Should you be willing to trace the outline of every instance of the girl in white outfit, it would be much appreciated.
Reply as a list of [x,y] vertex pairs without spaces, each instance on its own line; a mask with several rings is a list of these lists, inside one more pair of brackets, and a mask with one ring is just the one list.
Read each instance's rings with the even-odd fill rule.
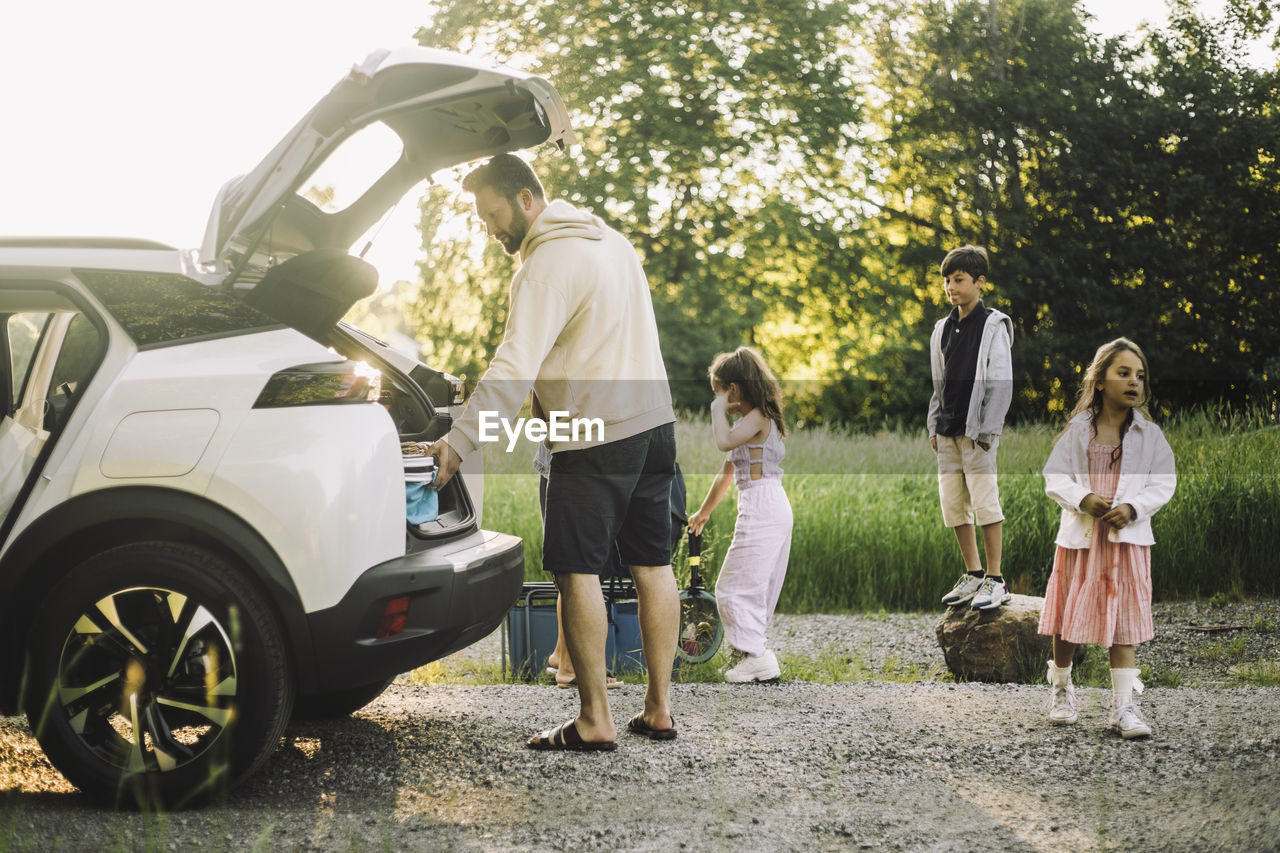
[[[689,519],[690,532],[701,533],[715,507],[720,503],[732,481],[739,488],[738,513],[731,543],[718,576],[715,593],[731,654],[724,680],[731,683],[777,680],[781,673],[775,653],[767,648],[766,630],[772,619],[787,569],[793,523],[792,509],[781,484],[785,429],[781,411],[781,387],[757,351],[742,347],[716,357],[709,371],[714,398],[710,406],[712,427],[717,448],[728,453],[724,466],[712,484],[700,508]],[[728,417],[739,416],[731,425]]]

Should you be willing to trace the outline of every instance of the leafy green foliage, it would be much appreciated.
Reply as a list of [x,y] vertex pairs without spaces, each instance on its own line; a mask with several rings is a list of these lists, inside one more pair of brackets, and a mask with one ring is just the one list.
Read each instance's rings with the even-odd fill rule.
[[[1080,368],[1100,343],[1121,334],[1146,347],[1165,408],[1210,402],[1273,407],[1275,400],[1276,273],[1275,223],[1280,213],[1280,174],[1276,170],[1277,74],[1248,68],[1238,60],[1247,3],[1236,3],[1238,16],[1221,32],[1195,17],[1184,3],[1169,30],[1152,35],[1139,49],[1100,40],[1084,31],[1075,9],[1054,0],[907,0],[882,4],[873,51],[881,133],[873,150],[884,179],[877,188],[886,201],[876,229],[892,234],[886,267],[899,274],[903,292],[930,303],[937,261],[949,247],[969,241],[989,248],[993,264],[989,302],[1009,313],[1015,322],[1015,366],[1019,386],[1012,416],[1037,420],[1070,404]],[[931,317],[924,317],[909,338],[923,341]]]
[[[966,242],[988,247],[993,263],[987,302],[1009,313],[1015,322],[1016,422],[1057,417],[1070,406],[1082,366],[1100,343],[1123,333],[1149,352],[1160,409],[1223,404],[1270,412],[1280,410],[1280,290],[1278,139],[1280,71],[1255,69],[1241,60],[1247,38],[1277,34],[1271,0],[1230,0],[1223,22],[1205,23],[1188,0],[1174,2],[1171,24],[1136,45],[1091,35],[1076,4],[1054,0],[879,0],[862,5],[806,0],[687,2],[504,0],[492,3],[445,0],[417,36],[425,44],[490,54],[553,79],[573,113],[582,144],[567,155],[539,154],[536,166],[552,194],[595,211],[633,240],[650,276],[664,353],[678,406],[701,409],[707,398],[705,370],[714,354],[742,343],[756,344],[787,383],[792,419],[873,429],[921,422],[930,391],[925,348],[930,327],[945,311],[936,267],[947,249]],[[417,327],[431,330],[431,359],[452,372],[477,376],[500,339],[512,261],[479,236],[462,201],[446,181],[423,203],[424,287],[409,312]]]
[[[418,34],[421,41],[509,57],[555,81],[574,114],[582,145],[568,156],[541,156],[535,165],[552,194],[598,213],[628,236],[641,254],[651,281],[664,352],[678,406],[703,406],[707,397],[706,369],[714,353],[769,336],[772,325],[822,318],[814,297],[845,279],[858,262],[842,235],[850,226],[845,174],[861,111],[853,90],[852,33],[856,21],[848,4],[779,0],[669,4],[630,0],[565,4],[543,0],[481,4],[457,0],[442,3],[432,23]],[[499,325],[502,313],[481,280],[510,269],[490,247],[479,274],[462,280],[455,272],[465,252],[433,242],[432,270],[485,304],[484,317]],[[433,200],[424,211],[424,231],[434,236],[442,217]],[[422,314],[441,317],[444,297],[432,293]],[[481,352],[495,342],[477,334],[473,351]]]

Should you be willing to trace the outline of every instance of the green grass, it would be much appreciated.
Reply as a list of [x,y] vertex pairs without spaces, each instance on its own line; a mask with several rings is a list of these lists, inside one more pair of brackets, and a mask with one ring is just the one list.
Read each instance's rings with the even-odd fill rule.
[[1216,661],[1238,661],[1242,660],[1247,650],[1247,638],[1242,635],[1234,638],[1229,641],[1218,641],[1206,646],[1200,655],[1206,659]]
[[1184,675],[1182,671],[1176,668],[1165,665],[1157,665],[1147,666],[1140,666],[1140,676],[1145,685],[1152,687],[1176,688],[1182,685]]
[[1233,674],[1234,686],[1264,686],[1269,687],[1280,686],[1280,662],[1273,660],[1263,660],[1246,663],[1233,668]]
[[904,664],[896,657],[886,658],[879,667],[872,666],[866,657],[830,650],[817,657],[779,655],[784,680],[814,682],[826,684],[873,681],[880,682],[907,683],[955,681],[954,677],[941,661],[925,669],[916,663]]
[[[795,613],[930,610],[963,568],[952,532],[942,525],[937,498],[935,460],[923,431],[853,435],[827,428],[798,429],[788,438],[784,481],[796,518],[788,575],[778,609]],[[1153,582],[1158,599],[1181,599],[1220,594],[1223,600],[1280,595],[1280,573],[1274,572],[1274,555],[1280,552],[1280,448],[1280,430],[1255,418],[1219,419],[1199,413],[1163,424],[1176,456],[1180,482],[1173,500],[1154,517]],[[1060,509],[1045,496],[1040,472],[1057,433],[1057,427],[1031,426],[1006,430],[999,450],[1000,486],[1004,512],[1004,572],[1015,592],[1041,596],[1050,571]],[[541,535],[532,445],[522,443],[511,453],[494,443],[485,447],[485,526],[518,534],[525,539],[527,578],[545,580],[540,564]],[[714,448],[706,419],[686,416],[677,425],[678,455],[687,480],[690,509],[697,508],[724,459]],[[704,577],[711,587],[732,535],[737,500],[732,490],[713,515],[704,537]],[[677,557],[677,574],[687,576],[682,555]]]
[[[489,685],[504,683],[501,662],[492,662],[470,659],[463,657],[440,660],[415,669],[404,676],[409,683],[421,685],[448,684]],[[550,677],[545,677],[545,683],[551,683]]]
[[[889,657],[877,667],[864,655],[830,647],[815,655],[779,654],[783,680],[828,684],[858,682],[925,683],[953,683],[960,680],[940,661],[926,667]],[[511,673],[504,675],[500,664],[447,659],[420,668],[405,676],[409,683],[425,685],[438,684],[496,685],[510,683]],[[1072,678],[1075,686],[1110,689],[1111,681],[1108,652],[1104,647],[1083,646],[1083,658],[1073,667]],[[1228,683],[1208,686],[1280,686],[1280,662],[1272,660],[1240,661],[1231,668],[1231,679]],[[710,661],[700,664],[681,664],[674,677],[676,683],[724,683],[722,671],[728,657],[722,652]],[[1146,687],[1177,688],[1183,685],[1185,674],[1180,668],[1158,664],[1140,664],[1140,676]],[[1009,677],[1009,683],[1044,685],[1044,661],[1038,656]],[[639,672],[626,672],[618,677],[627,684],[644,685],[646,676]],[[527,683],[554,686],[553,677],[542,674]],[[1225,652],[1229,645],[1214,660],[1227,656],[1239,661],[1244,655]],[[5,849],[0,841],[0,853]]]

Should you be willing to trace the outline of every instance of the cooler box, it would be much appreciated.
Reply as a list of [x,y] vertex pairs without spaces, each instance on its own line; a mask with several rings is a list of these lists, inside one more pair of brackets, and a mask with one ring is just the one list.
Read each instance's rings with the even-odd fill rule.
[[[505,678],[509,659],[512,677],[532,681],[545,671],[548,659],[555,648],[557,636],[556,601],[558,592],[551,582],[526,582],[522,587],[521,595],[506,617],[502,637],[502,665]],[[638,621],[638,607],[633,586],[629,581],[624,583],[606,582],[604,586],[609,624],[606,639],[606,667],[614,674],[643,672],[645,668]]]

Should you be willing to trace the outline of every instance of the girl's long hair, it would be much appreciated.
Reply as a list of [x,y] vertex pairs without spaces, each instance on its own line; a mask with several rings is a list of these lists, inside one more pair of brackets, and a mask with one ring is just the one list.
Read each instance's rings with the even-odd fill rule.
[[[1142,394],[1136,407],[1146,416],[1146,406],[1150,399],[1151,378],[1147,358],[1139,346],[1127,338],[1121,337],[1107,343],[1098,348],[1081,381],[1079,397],[1069,416],[1069,420],[1082,412],[1090,412],[1090,423],[1095,423],[1102,409],[1103,391],[1097,387],[1105,378],[1107,370],[1119,354],[1126,351],[1134,353],[1140,360],[1145,378],[1143,384]],[[1130,415],[1121,429],[1122,436],[1131,420]]]
[[780,384],[759,353],[749,347],[743,346],[731,352],[723,353],[715,357],[709,370],[710,379],[714,386],[725,388],[736,382],[743,400],[758,409],[777,426],[780,437],[785,437],[787,432],[782,413],[782,393]]

